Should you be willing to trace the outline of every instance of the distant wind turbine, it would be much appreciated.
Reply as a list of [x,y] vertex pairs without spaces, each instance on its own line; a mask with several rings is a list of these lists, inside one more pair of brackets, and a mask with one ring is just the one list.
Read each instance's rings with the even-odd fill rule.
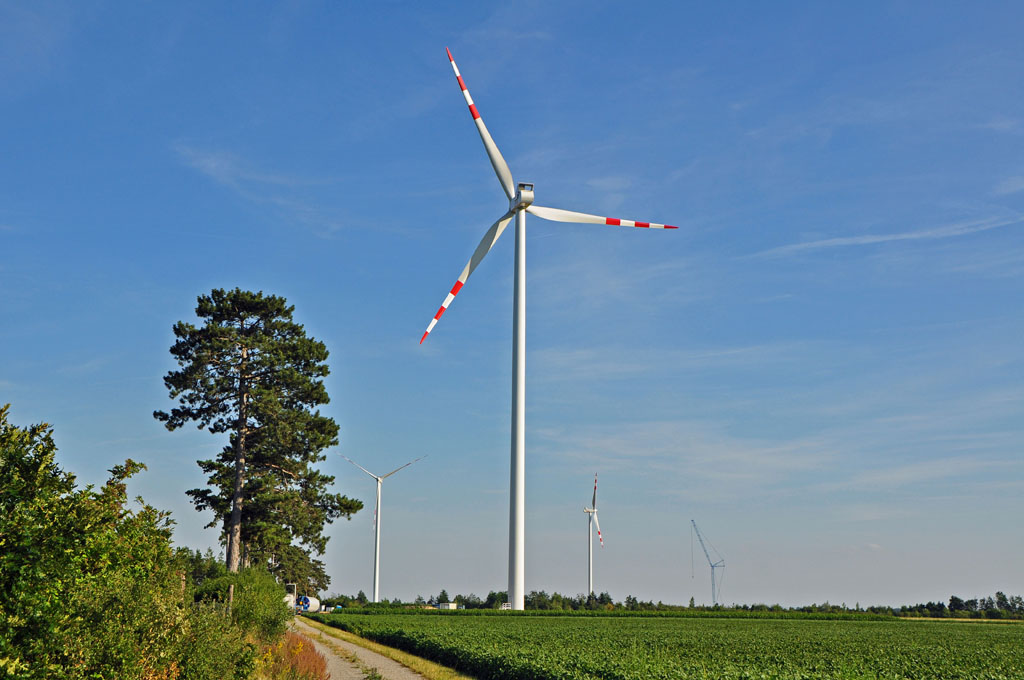
[[595,473],[594,489],[591,508],[584,507],[584,512],[588,514],[588,596],[594,593],[593,582],[593,526],[596,525],[597,530],[597,534],[601,547],[603,547],[603,539],[599,525],[598,516],[598,512],[596,504],[597,474]]
[[487,231],[420,339],[422,344],[464,285],[468,278],[492,248],[514,216],[516,221],[514,282],[512,426],[511,449],[509,559],[508,597],[511,610],[523,610],[525,601],[525,340],[526,322],[525,307],[526,285],[525,257],[526,213],[557,222],[583,223],[656,229],[678,229],[675,226],[613,218],[534,205],[534,185],[530,183],[515,183],[510,170],[483,121],[450,51],[446,49],[450,63],[493,168],[509,203],[509,208]]
[[399,467],[386,474],[379,476],[370,472],[351,459],[346,456],[339,454],[349,462],[376,480],[375,532],[374,564],[373,597],[372,601],[375,603],[379,602],[379,567],[381,520],[381,499],[382,481],[401,470],[426,457],[422,456]]
[[[711,570],[712,600],[712,606],[717,605],[720,592],[722,573],[718,574],[716,584],[716,569],[720,569],[724,570],[725,563],[724,559],[712,544],[711,548],[719,559],[717,561],[713,561],[705,544],[705,540],[695,522],[691,518],[691,524],[709,563]],[[691,560],[692,558],[692,535],[691,537]],[[709,541],[707,545],[711,545]]]

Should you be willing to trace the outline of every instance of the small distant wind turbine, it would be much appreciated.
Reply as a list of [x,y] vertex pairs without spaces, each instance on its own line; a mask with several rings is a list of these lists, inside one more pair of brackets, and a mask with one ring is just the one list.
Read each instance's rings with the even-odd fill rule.
[[[712,606],[717,605],[720,592],[722,574],[718,574],[716,583],[716,569],[720,569],[724,570],[725,563],[724,559],[712,544],[711,548],[719,559],[717,561],[713,561],[705,544],[705,540],[695,522],[691,518],[691,523],[711,568]],[[692,559],[692,536],[691,538],[691,561]],[[709,541],[707,545],[711,545]]]
[[492,248],[514,216],[516,221],[514,281],[512,430],[511,447],[509,559],[508,598],[512,610],[524,610],[525,592],[525,342],[526,321],[525,308],[526,284],[525,257],[526,213],[557,222],[583,223],[656,229],[678,229],[675,226],[613,218],[534,205],[534,185],[530,183],[515,183],[509,168],[485,125],[449,50],[446,49],[450,63],[493,168],[509,203],[509,208],[487,231],[420,339],[422,344],[464,285],[468,278]]
[[379,567],[381,520],[381,499],[382,481],[401,470],[426,457],[424,456],[418,458],[397,468],[386,474],[379,476],[370,472],[351,459],[346,456],[339,454],[349,462],[376,480],[375,532],[374,567],[373,592],[373,597],[372,602],[376,603],[379,602]]
[[592,543],[593,535],[593,526],[596,525],[598,538],[602,548],[603,546],[603,539],[599,525],[598,516],[598,512],[596,504],[597,474],[595,474],[594,488],[591,508],[584,507],[584,512],[588,514],[588,596],[594,593],[593,582],[593,547]]

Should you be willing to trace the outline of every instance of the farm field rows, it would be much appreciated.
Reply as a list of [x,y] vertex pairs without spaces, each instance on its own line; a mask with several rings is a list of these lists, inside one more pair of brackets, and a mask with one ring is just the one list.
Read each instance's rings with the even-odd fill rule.
[[452,667],[485,680],[611,679],[624,680],[696,678],[771,679],[909,678],[914,680],[985,678],[1024,678],[1024,626],[941,622],[695,618],[501,616],[460,616],[447,613],[421,614],[339,614],[314,616],[317,620]]

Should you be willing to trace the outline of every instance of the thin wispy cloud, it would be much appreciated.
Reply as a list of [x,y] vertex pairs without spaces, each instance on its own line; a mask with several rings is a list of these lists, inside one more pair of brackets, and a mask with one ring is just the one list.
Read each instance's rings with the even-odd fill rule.
[[857,236],[829,238],[777,247],[756,253],[749,257],[779,257],[809,251],[833,248],[856,246],[865,246],[899,241],[934,240],[956,237],[1024,223],[1023,217],[1015,216],[1011,218],[994,218],[970,221],[915,231],[886,234],[868,234]]
[[992,194],[998,196],[1008,195],[1024,191],[1024,176],[1014,176],[1005,179],[997,184],[992,190]]
[[836,96],[823,100],[813,111],[787,116],[745,132],[748,137],[770,144],[790,144],[805,138],[815,139],[822,143],[831,139],[837,130],[844,127],[888,124],[906,119],[911,113],[911,107],[895,96],[891,101],[858,97]]
[[650,492],[660,495],[685,497],[689,501],[709,502],[726,494],[742,493],[760,497],[789,493],[802,485],[801,479],[806,472],[830,468],[836,452],[821,440],[811,437],[776,442],[736,436],[713,424],[688,421],[651,421],[618,423],[581,429],[566,426],[536,429],[536,452],[549,464],[570,465],[585,464],[597,470],[625,472],[659,479]]
[[[530,42],[554,40],[554,35],[544,28],[535,28],[531,30],[523,30],[519,18],[523,12],[529,13],[534,10],[533,3],[521,4],[513,6],[497,5],[490,15],[481,21],[474,27],[464,31],[461,35],[462,39],[469,43],[487,45]],[[504,50],[499,52],[514,54],[514,51]]]
[[532,282],[545,293],[537,298],[535,311],[562,314],[569,312],[585,315],[592,315],[600,310],[627,305],[634,309],[658,307],[667,298],[675,305],[683,305],[708,297],[712,284],[700,276],[700,269],[693,259],[676,259],[645,262],[643,267],[625,268],[617,254],[592,250],[588,252],[576,252],[569,258],[537,266],[531,274]]
[[1011,133],[1022,131],[1022,128],[1020,120],[1001,115],[993,117],[987,122],[978,127],[998,132]]
[[715,370],[798,362],[808,349],[805,343],[778,343],[774,344],[679,349],[623,347],[605,348],[551,347],[531,351],[530,358],[540,382],[596,381],[614,379],[637,379],[645,375]]
[[927,460],[904,465],[875,469],[853,476],[846,485],[857,488],[874,489],[881,487],[901,487],[912,484],[928,483],[946,479],[961,479],[983,469],[996,465],[1006,465],[1006,462],[979,460],[968,458],[944,458]]
[[94,373],[108,364],[108,359],[100,357],[75,364],[62,367],[58,369],[58,373],[72,375],[87,374]]
[[966,256],[948,257],[944,268],[951,272],[965,273],[993,278],[1017,278],[1024,275],[1024,247],[1015,249],[1005,249],[993,252],[973,253]]
[[180,143],[172,145],[173,150],[186,165],[219,184],[228,187],[245,200],[257,204],[274,206],[283,220],[308,226],[317,237],[330,238],[345,226],[343,221],[327,215],[314,203],[296,194],[302,188],[332,184],[339,180],[332,178],[314,178],[262,171],[253,167],[234,154],[222,151],[206,150]]
[[632,178],[625,176],[606,176],[593,178],[586,181],[586,185],[604,192],[625,190],[631,187],[633,183]]
[[[926,511],[914,504],[883,503],[876,501],[867,503],[861,502],[831,504],[827,511],[834,519],[842,522],[865,523],[904,521],[921,516]],[[870,543],[863,546],[852,546],[846,550],[850,555],[862,551],[876,552],[883,549],[878,543]]]
[[26,81],[38,78],[52,70],[57,64],[61,53],[66,47],[73,23],[74,9],[40,3],[0,3],[0,74],[3,78],[3,90],[9,89],[16,78]]
[[[1019,466],[1010,461],[977,458],[964,456],[923,460],[907,464],[874,468],[851,476],[845,479],[818,484],[808,487],[809,492],[832,494],[843,491],[862,493],[880,493],[889,495],[897,491],[917,487],[933,492],[942,483],[956,483],[963,492],[972,486],[979,475],[988,475],[995,470],[1001,470],[1006,474]],[[902,509],[908,509],[907,505],[899,504],[891,507],[878,517],[861,517],[857,519],[878,519],[895,516]]]
[[554,36],[550,32],[542,30],[537,30],[525,32],[505,27],[482,27],[467,32],[463,35],[463,39],[470,43],[490,45],[497,42],[554,40]]
[[216,181],[229,186],[236,187],[249,183],[290,187],[327,185],[340,180],[333,178],[312,178],[261,171],[252,167],[235,155],[227,152],[205,150],[179,143],[173,145],[173,149],[187,165]]

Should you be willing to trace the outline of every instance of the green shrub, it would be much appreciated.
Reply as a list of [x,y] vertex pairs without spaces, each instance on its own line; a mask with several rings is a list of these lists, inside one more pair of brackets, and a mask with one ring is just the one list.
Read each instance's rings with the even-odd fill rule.
[[284,601],[285,591],[284,587],[277,583],[272,575],[263,568],[248,568],[235,573],[230,573],[204,581],[196,590],[195,599],[201,602],[227,604],[230,585],[234,585],[234,597],[231,609],[231,617],[235,624],[244,629],[254,631],[265,641],[275,639],[283,634],[291,614]]
[[194,604],[189,619],[188,633],[181,642],[179,651],[182,659],[182,680],[243,680],[251,675],[257,661],[257,650],[254,644],[246,640],[245,633],[231,622],[219,607],[202,604]]
[[[264,575],[241,575],[236,591],[242,595],[234,623],[215,607],[194,604],[188,590],[187,572],[171,550],[171,522],[167,514],[141,502],[139,509],[128,509],[125,480],[145,467],[130,460],[111,469],[111,479],[100,489],[77,487],[74,477],[57,466],[51,429],[45,424],[20,429],[7,423],[7,406],[0,409],[0,678],[71,680],[106,678],[125,680],[200,680],[243,679],[251,675],[257,661],[256,646],[246,639],[248,627],[257,627],[263,636],[284,628],[283,591]],[[271,608],[271,590],[282,613]]]

